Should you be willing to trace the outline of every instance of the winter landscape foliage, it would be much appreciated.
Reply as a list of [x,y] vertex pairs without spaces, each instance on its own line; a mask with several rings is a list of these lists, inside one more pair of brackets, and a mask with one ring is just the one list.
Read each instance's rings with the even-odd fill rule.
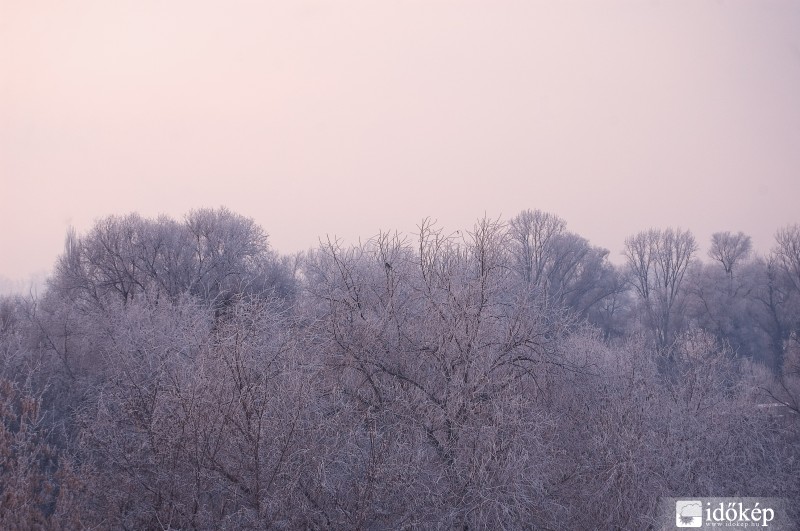
[[117,215],[98,221],[87,234],[70,233],[43,295],[0,298],[0,527],[11,529],[445,529],[656,529],[660,497],[766,496],[800,500],[800,224],[779,229],[769,255],[754,256],[748,235],[716,233],[704,258],[691,232],[680,229],[644,230],[625,240],[623,266],[611,264],[607,252],[568,230],[564,219],[541,211],[525,211],[510,220],[485,218],[454,232],[423,219],[416,234],[381,233],[354,247],[329,238],[307,253],[285,257],[270,248],[265,231],[250,219],[222,208],[197,210],[180,220]]

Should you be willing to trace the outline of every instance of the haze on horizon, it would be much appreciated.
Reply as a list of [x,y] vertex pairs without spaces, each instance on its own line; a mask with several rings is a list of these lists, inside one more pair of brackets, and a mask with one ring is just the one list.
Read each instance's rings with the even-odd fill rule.
[[800,3],[788,0],[667,2],[404,1],[266,2],[151,1],[75,2],[0,0],[0,277],[16,280],[50,268],[61,250],[67,227],[86,232],[97,218],[136,211],[145,216],[181,216],[194,208],[225,206],[263,225],[275,249],[285,254],[315,246],[320,236],[337,234],[352,243],[387,228],[411,232],[422,218],[431,216],[450,229],[469,227],[481,215],[510,217],[529,207],[563,216],[571,230],[608,249],[616,262],[627,235],[651,227],[679,226],[690,229],[704,247],[713,231],[743,231],[752,236],[757,252],[768,252],[776,229],[798,221],[800,174]]

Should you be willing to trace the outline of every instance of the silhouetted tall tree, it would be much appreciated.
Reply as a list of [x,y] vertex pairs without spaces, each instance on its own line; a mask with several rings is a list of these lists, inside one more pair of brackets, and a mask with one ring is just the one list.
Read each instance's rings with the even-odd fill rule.
[[651,229],[640,233],[627,239],[625,243],[625,254],[631,278],[631,282],[644,307],[648,323],[654,334],[658,349],[665,349],[670,346],[680,327],[680,319],[683,301],[682,283],[693,256],[697,249],[696,241],[690,232],[670,229],[662,230]]

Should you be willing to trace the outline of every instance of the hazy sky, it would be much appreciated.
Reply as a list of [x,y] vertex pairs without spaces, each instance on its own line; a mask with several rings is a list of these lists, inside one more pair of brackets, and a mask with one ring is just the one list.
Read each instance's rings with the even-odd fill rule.
[[482,214],[509,217],[526,208],[549,210],[566,219],[570,229],[611,250],[616,262],[627,235],[651,227],[679,226],[691,229],[703,244],[719,229],[751,233],[760,252],[769,249],[775,229],[800,220],[800,1],[692,1],[372,0],[265,1],[139,0],[0,0],[0,277],[21,278],[52,266],[69,225],[85,232],[95,219],[114,213],[169,214],[178,218],[193,208],[224,206],[253,218],[267,230],[277,251],[292,252],[315,246],[319,236],[334,233],[351,242],[389,228],[411,232],[422,218],[430,215],[452,230],[468,227]]

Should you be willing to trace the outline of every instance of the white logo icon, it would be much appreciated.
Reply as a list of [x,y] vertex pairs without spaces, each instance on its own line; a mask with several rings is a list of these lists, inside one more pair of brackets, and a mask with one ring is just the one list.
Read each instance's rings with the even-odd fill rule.
[[702,502],[697,500],[676,501],[676,527],[702,527]]

